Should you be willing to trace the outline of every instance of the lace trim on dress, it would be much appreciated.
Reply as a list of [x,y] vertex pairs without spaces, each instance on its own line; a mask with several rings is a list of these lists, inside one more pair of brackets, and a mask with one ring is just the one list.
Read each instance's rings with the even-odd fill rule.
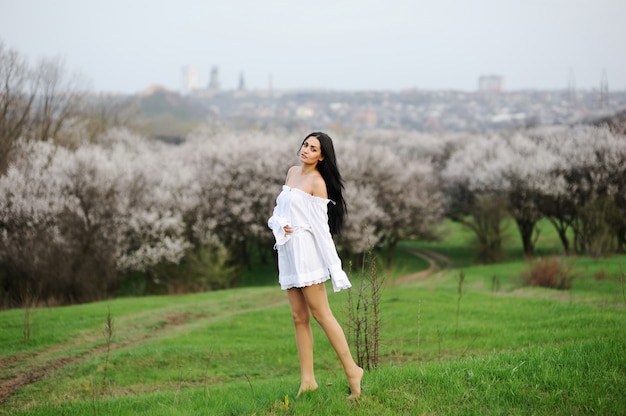
[[295,288],[299,288],[308,287],[328,281],[330,279],[330,275],[327,275],[327,276],[310,281],[304,282],[303,281],[301,285],[299,285],[294,282],[290,282],[287,284],[281,284],[281,289],[285,290]]

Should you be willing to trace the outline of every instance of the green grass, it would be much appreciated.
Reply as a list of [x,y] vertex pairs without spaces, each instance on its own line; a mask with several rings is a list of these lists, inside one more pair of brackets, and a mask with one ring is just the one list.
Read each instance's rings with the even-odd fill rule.
[[[453,231],[449,242],[430,243],[404,242],[396,255],[396,269],[385,283],[381,305],[380,368],[365,374],[362,399],[356,404],[345,400],[349,388],[335,354],[318,325],[313,325],[316,349],[315,364],[320,390],[295,398],[299,382],[299,368],[287,295],[275,286],[244,288],[190,295],[124,298],[76,306],[33,309],[31,339],[24,345],[22,334],[24,311],[14,310],[0,312],[0,382],[27,380],[0,407],[0,415],[372,415],[456,415],[460,414],[527,415],[626,414],[626,301],[622,277],[626,269],[626,256],[601,259],[567,258],[575,276],[571,291],[518,287],[518,275],[528,265],[518,257],[506,263],[487,266],[473,265],[471,249],[464,249],[462,231]],[[395,285],[393,276],[425,268],[425,261],[411,261],[414,249],[431,250],[448,255],[454,266],[423,279]],[[345,324],[347,292],[328,295],[336,317]],[[105,369],[106,349],[103,331],[109,310],[114,321],[113,346]],[[466,277],[459,300],[458,279],[461,269]],[[494,275],[501,285],[494,290]],[[102,383],[106,369],[107,385]]]

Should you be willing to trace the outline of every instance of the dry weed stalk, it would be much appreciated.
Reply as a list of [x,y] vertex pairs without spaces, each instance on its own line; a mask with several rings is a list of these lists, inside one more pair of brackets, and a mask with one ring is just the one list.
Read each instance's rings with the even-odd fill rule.
[[458,293],[457,303],[456,316],[456,325],[455,336],[458,336],[459,319],[460,311],[460,305],[462,296],[463,288],[463,284],[465,280],[465,275],[463,271],[461,271],[459,275],[458,281],[458,285],[457,289]]
[[379,276],[376,263],[377,259],[370,245],[364,259],[363,270],[355,300],[351,290],[348,294],[348,309],[347,318],[348,338],[353,342],[358,365],[367,370],[375,369],[379,363],[380,310],[381,289],[384,279]]

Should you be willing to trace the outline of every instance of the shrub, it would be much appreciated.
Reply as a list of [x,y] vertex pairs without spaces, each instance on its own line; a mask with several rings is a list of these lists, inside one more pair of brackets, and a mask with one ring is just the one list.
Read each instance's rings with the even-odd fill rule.
[[565,265],[559,258],[549,257],[530,261],[528,265],[528,269],[522,272],[520,276],[523,284],[529,286],[536,286],[564,290],[572,288],[573,275],[571,266]]
[[604,269],[598,270],[600,271],[595,272],[593,276],[594,280],[599,281],[609,280],[611,276]]

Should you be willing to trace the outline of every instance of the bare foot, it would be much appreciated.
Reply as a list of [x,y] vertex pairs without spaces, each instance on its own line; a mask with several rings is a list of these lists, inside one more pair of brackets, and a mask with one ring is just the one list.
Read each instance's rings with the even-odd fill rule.
[[359,400],[361,393],[361,381],[364,374],[364,370],[358,366],[357,369],[347,376],[348,381],[350,388],[351,393],[348,397],[348,400]]
[[314,391],[318,389],[318,384],[315,382],[312,382],[308,383],[302,383],[296,397],[299,397],[302,393]]

